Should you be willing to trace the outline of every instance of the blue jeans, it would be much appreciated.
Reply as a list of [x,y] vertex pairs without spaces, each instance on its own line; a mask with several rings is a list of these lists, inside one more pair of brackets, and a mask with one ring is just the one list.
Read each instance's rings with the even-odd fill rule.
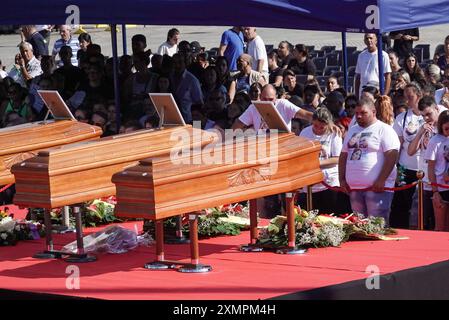
[[370,216],[380,217],[384,217],[387,227],[389,223],[389,219],[391,204],[393,198],[394,192],[384,192],[378,193],[371,191],[352,191],[350,194],[350,198],[352,210],[359,213]]

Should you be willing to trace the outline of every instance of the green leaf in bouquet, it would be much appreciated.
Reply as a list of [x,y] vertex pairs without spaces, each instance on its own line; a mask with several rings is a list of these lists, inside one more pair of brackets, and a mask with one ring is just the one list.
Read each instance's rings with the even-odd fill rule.
[[274,224],[275,225],[280,229],[282,229],[287,222],[287,217],[285,216],[279,215],[274,218],[270,220],[270,224]]
[[274,235],[279,233],[281,229],[275,224],[270,224],[267,228],[267,229],[269,233],[269,234]]

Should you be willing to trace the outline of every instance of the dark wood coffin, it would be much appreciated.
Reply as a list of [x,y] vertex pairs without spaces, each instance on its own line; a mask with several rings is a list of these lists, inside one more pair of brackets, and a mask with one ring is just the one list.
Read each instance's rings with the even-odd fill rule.
[[69,120],[62,120],[60,121],[36,122],[0,129],[0,186],[14,182],[14,177],[10,170],[13,165],[36,155],[40,150],[72,143],[100,138],[102,132],[101,128],[80,122]]
[[[156,220],[184,213],[193,212],[206,208],[297,190],[302,187],[320,182],[323,177],[319,163],[320,143],[290,134],[282,134],[275,138],[263,140],[254,138],[235,142],[229,145],[219,145],[209,154],[221,160],[211,163],[204,156],[211,148],[207,147],[200,153],[185,156],[183,164],[175,164],[169,157],[144,159],[139,164],[114,175],[112,181],[116,184],[118,204],[115,209],[115,215],[125,217],[138,217]],[[244,158],[237,160],[238,156],[243,154]]]
[[144,130],[103,138],[98,140],[78,143],[50,149],[39,152],[37,156],[15,165],[12,169],[16,182],[16,194],[14,198],[14,204],[24,207],[40,207],[48,209],[82,202],[105,196],[115,195],[115,186],[111,181],[112,175],[130,166],[135,166],[139,160],[149,157],[168,155],[177,148],[200,148],[218,137],[214,134],[188,126]]

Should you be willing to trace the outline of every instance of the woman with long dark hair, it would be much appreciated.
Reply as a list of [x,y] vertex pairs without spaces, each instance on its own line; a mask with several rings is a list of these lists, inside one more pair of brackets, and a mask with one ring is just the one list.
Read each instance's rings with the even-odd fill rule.
[[235,80],[231,77],[229,68],[227,60],[224,56],[218,56],[215,63],[215,68],[217,75],[217,83],[218,83],[226,88],[227,92],[227,102],[230,103],[233,101],[236,91],[236,84]]
[[412,53],[410,53],[406,58],[404,61],[404,70],[407,71],[410,77],[410,82],[414,82],[413,81],[418,83],[422,86],[426,83],[425,76],[423,71],[420,67],[418,63],[417,57]]

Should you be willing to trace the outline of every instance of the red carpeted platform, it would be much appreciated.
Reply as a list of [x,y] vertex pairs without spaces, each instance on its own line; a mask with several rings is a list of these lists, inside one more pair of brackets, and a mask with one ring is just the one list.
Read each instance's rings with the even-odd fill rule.
[[[203,274],[187,274],[174,271],[152,271],[141,268],[146,262],[154,261],[154,247],[140,247],[133,251],[120,255],[105,254],[99,255],[96,263],[78,264],[80,271],[80,290],[68,290],[66,284],[68,263],[58,260],[38,260],[30,257],[44,247],[44,240],[34,241],[24,241],[13,247],[0,247],[0,288],[21,291],[106,299],[194,299],[266,299],[286,295],[291,293],[319,288],[367,278],[366,267],[375,264],[383,275],[407,269],[426,266],[439,262],[449,260],[449,233],[400,230],[399,235],[411,237],[409,240],[393,241],[362,241],[345,243],[339,248],[310,249],[305,255],[279,255],[271,252],[253,253],[245,253],[238,251],[238,246],[247,242],[249,238],[248,231],[233,237],[222,237],[200,240],[200,253],[203,263],[212,265],[214,271]],[[189,261],[189,245],[166,245],[166,259],[179,260]],[[74,240],[74,234],[55,235],[55,245],[63,245]],[[129,228],[134,229],[135,221],[123,224]],[[142,223],[136,223],[141,231]],[[87,230],[95,231],[101,228]]]

